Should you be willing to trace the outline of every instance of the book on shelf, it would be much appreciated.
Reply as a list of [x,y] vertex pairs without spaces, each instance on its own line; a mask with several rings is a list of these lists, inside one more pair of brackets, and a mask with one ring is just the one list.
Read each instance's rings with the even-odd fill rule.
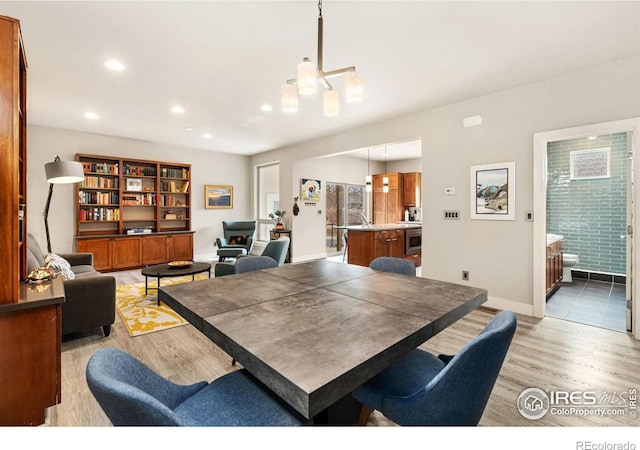
[[188,192],[188,188],[190,183],[191,182],[187,181],[183,183],[181,190],[182,193],[186,193]]

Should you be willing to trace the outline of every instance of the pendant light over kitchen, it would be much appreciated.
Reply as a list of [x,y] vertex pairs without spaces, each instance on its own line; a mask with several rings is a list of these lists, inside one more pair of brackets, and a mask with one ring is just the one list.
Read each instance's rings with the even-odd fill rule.
[[366,192],[372,192],[372,177],[370,173],[370,149],[368,149],[367,168],[367,174],[365,178],[365,184]]
[[387,148],[385,144],[384,155],[384,167],[383,188],[383,193],[388,193],[389,191],[389,179],[387,176],[387,163],[386,165],[387,159]]

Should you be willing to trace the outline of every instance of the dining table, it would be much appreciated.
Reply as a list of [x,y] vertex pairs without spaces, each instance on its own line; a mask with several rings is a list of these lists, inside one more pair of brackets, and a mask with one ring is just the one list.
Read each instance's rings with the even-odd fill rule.
[[299,413],[314,423],[356,424],[360,405],[349,395],[353,390],[435,335],[474,310],[488,299],[485,289],[419,277],[413,277],[321,259],[302,263],[288,264],[275,268],[161,287],[158,294],[159,299],[174,310],[226,352],[262,383]]

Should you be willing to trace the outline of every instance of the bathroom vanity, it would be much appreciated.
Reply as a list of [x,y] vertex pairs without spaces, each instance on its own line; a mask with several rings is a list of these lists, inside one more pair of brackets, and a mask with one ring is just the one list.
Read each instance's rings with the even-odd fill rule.
[[563,236],[552,234],[547,234],[546,263],[546,293],[547,299],[559,286],[563,277]]

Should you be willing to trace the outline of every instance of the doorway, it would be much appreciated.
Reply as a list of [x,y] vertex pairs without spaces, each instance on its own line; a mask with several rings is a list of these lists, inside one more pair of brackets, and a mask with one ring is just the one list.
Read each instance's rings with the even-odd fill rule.
[[548,253],[557,257],[557,268],[562,270],[547,275],[548,288],[546,314],[550,316],[618,331],[626,331],[627,222],[630,223],[632,207],[628,212],[626,204],[632,205],[631,174],[631,161],[628,157],[631,132],[621,132],[595,135],[549,142],[547,146],[546,225]]
[[[640,118],[630,119],[534,134],[534,250],[533,255],[534,261],[534,315],[541,318],[547,315],[546,290],[547,234],[548,194],[547,190],[549,161],[547,152],[550,143],[561,141],[583,138],[587,136],[597,136],[624,132],[628,143],[627,157],[632,158],[634,151],[639,145]],[[624,308],[627,318],[625,328],[633,333],[636,339],[640,338],[637,327],[637,309],[634,302],[638,295],[635,280],[637,276],[637,257],[634,251],[635,236],[631,234],[626,236],[627,247],[626,254],[626,283]],[[630,203],[633,198],[638,198],[638,185],[633,183],[633,171],[637,169],[638,161],[633,158],[628,167],[628,193],[627,198]],[[633,204],[628,204],[626,208],[629,216],[621,219],[632,230],[638,219],[633,213]]]
[[350,225],[358,225],[362,224],[362,217],[365,213],[366,209],[366,197],[365,186],[340,183],[326,182],[326,221],[325,236],[327,256],[346,255],[346,250],[345,245],[347,240],[343,237],[346,230],[339,228]]

